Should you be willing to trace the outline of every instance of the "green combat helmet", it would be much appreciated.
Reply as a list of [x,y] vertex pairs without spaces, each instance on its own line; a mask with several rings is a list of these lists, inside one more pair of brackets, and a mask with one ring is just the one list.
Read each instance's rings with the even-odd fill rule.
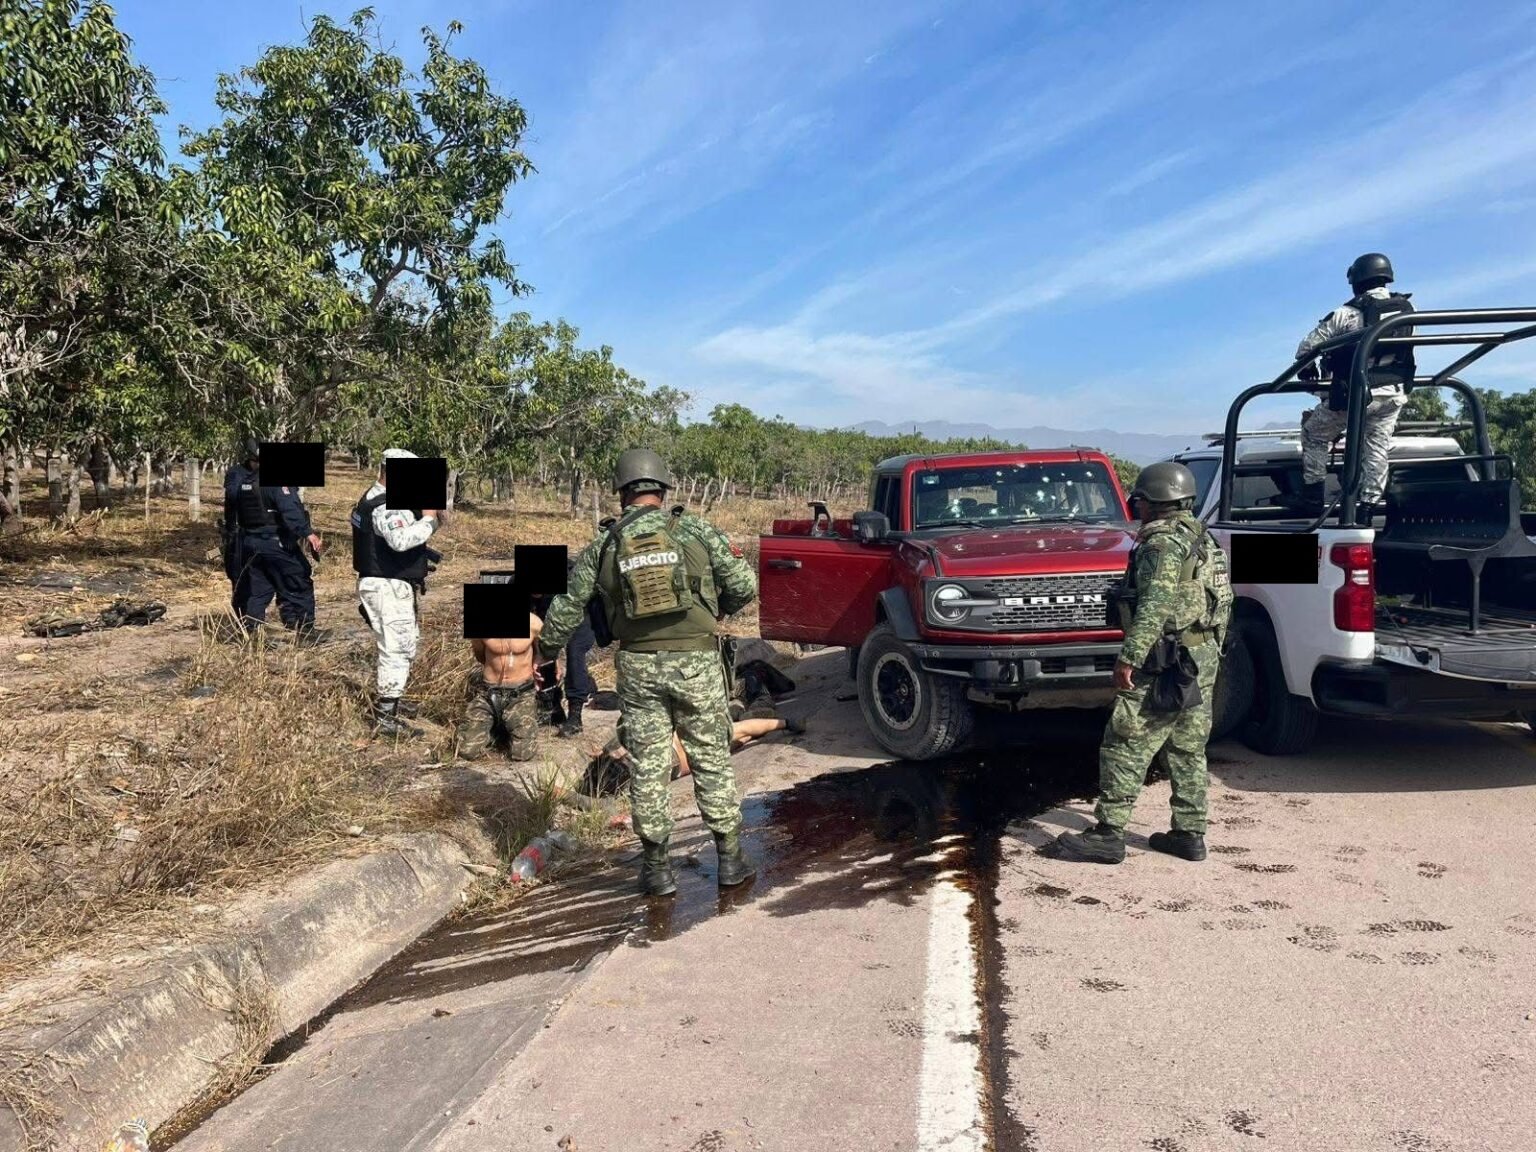
[[1142,498],[1153,504],[1172,504],[1193,500],[1197,494],[1196,480],[1188,468],[1178,462],[1166,461],[1150,465],[1139,474],[1131,495],[1132,500]]
[[627,450],[620,455],[616,464],[614,480],[614,492],[618,493],[627,488],[637,491],[666,491],[673,486],[666,464],[656,452],[650,449],[638,448]]

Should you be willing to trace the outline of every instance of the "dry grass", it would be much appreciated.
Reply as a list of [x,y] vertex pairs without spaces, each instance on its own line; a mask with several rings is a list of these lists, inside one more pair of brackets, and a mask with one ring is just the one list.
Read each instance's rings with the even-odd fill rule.
[[318,653],[231,648],[205,640],[189,677],[214,695],[168,702],[131,729],[83,738],[61,728],[34,727],[12,737],[7,760],[51,764],[52,768],[14,781],[0,817],[0,920],[10,929],[0,941],[0,981],[104,930],[126,930],[141,916],[177,911],[187,904],[296,868],[355,844],[347,829],[360,824],[373,831],[423,826],[437,816],[424,796],[403,792],[387,765],[361,753],[365,735],[343,657],[322,658]]
[[[3,986],[72,948],[120,952],[124,942],[165,940],[193,921],[189,909],[362,846],[348,830],[361,825],[371,834],[431,827],[463,828],[473,819],[492,834],[505,863],[533,836],[558,823],[591,846],[623,838],[606,827],[606,812],[558,809],[555,775],[534,775],[520,800],[501,812],[469,813],[447,809],[434,792],[411,789],[422,758],[449,754],[472,657],[460,636],[459,584],[475,579],[476,568],[506,565],[516,543],[583,545],[594,535],[589,511],[575,520],[557,494],[522,491],[517,507],[463,505],[434,543],[446,556],[423,606],[423,638],[409,689],[438,738],[398,750],[369,741],[363,713],[372,685],[373,652],[365,637],[309,651],[281,643],[234,646],[221,643],[210,626],[199,634],[157,625],[98,636],[105,653],[129,653],[98,674],[76,658],[86,640],[52,642],[65,659],[57,671],[6,690],[7,723],[0,738],[0,979]],[[66,528],[39,527],[0,539],[0,646],[0,661],[11,662],[21,619],[56,606],[94,612],[122,593],[163,599],[174,609],[221,607],[229,591],[214,550],[217,479],[205,485],[204,522],[188,524],[183,501],[157,497],[147,523],[138,501]],[[356,628],[357,618],[345,523],[368,478],[338,469],[329,485],[305,496],[329,548],[316,574],[322,627]],[[756,536],[775,516],[798,515],[796,506],[742,501],[715,509],[712,516],[755,559]],[[64,570],[105,587],[132,578],[132,587],[58,592],[34,587],[40,574]],[[147,688],[141,674],[151,658],[178,673],[176,684]],[[611,685],[611,663],[600,653],[592,669],[600,685]],[[731,622],[733,632],[755,631],[751,613]],[[23,1091],[13,1075],[0,1080],[8,1096]]]
[[25,1144],[15,1152],[47,1152],[54,1146],[54,1134],[61,1117],[46,1089],[47,1078],[41,1075],[33,1061],[9,1052],[0,1052],[0,1101],[12,1114],[21,1128]]

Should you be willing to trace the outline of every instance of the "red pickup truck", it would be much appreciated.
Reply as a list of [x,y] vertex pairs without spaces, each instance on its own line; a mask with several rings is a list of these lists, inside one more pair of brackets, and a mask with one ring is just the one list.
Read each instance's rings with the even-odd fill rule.
[[1135,534],[1113,466],[1103,453],[1077,450],[1018,451],[890,458],[876,465],[871,486],[870,509],[845,520],[833,518],[818,504],[809,520],[778,520],[760,542],[760,632],[763,638],[846,647],[869,729],[883,747],[902,758],[921,760],[942,757],[970,737],[976,704],[1010,709],[1107,706],[1113,699],[1112,676],[1122,633],[1109,623],[1110,590],[1125,572]]

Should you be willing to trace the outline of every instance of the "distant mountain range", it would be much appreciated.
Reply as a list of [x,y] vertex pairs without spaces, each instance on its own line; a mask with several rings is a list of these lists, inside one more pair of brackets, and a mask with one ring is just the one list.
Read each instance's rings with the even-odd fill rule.
[[854,430],[874,436],[893,436],[915,432],[935,440],[988,437],[1033,448],[1052,448],[1071,447],[1094,448],[1138,464],[1152,463],[1182,449],[1201,443],[1200,434],[1172,435],[1121,432],[1107,429],[1072,431],[1042,426],[1015,428],[996,428],[982,423],[954,423],[940,420],[895,425],[877,421],[867,421],[852,426]]

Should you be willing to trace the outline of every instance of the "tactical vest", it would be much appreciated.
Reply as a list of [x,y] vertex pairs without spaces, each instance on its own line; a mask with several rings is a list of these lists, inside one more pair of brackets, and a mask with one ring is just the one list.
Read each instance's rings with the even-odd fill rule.
[[238,481],[236,493],[236,512],[240,530],[248,534],[268,536],[277,534],[278,520],[261,492],[259,474],[247,471],[244,477]]
[[[1181,593],[1171,630],[1176,632],[1184,645],[1191,648],[1210,641],[1224,645],[1233,601],[1228,565],[1224,553],[1203,524],[1190,518],[1179,520],[1170,531],[1179,533],[1187,539],[1194,532],[1180,575]],[[1119,599],[1122,631],[1129,631],[1139,593],[1136,585],[1139,545],[1137,551],[1133,552],[1125,582],[1126,593]]]
[[597,582],[611,633],[625,651],[702,651],[714,648],[719,603],[709,551],[685,523],[680,505],[668,513],[648,507],[632,510],[609,528],[599,553]]
[[351,515],[353,566],[359,576],[397,580],[412,584],[423,584],[428,572],[428,550],[425,543],[403,551],[396,551],[374,530],[372,517],[375,510],[384,504],[387,495],[382,492],[371,498],[363,496]]
[[[1367,366],[1367,379],[1371,388],[1398,385],[1405,390],[1411,389],[1416,372],[1414,352],[1411,346],[1378,347]],[[1415,311],[1407,295],[1394,293],[1383,299],[1363,293],[1350,300],[1346,306],[1356,309],[1362,316],[1362,330],[1369,329],[1386,317]],[[1347,388],[1357,345],[1353,342],[1328,352],[1324,358],[1323,374],[1337,384]],[[1341,396],[1334,395],[1330,405],[1337,410],[1344,410]],[[1392,335],[1412,335],[1412,326],[1392,331]]]

